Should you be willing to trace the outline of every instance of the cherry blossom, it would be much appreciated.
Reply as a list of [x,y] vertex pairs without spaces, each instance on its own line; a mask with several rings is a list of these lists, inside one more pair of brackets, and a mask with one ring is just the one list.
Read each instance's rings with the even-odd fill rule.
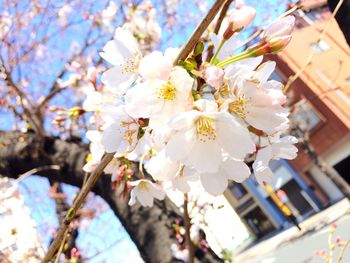
[[150,126],[155,127],[158,125],[167,123],[169,119],[177,113],[182,112],[189,109],[191,92],[193,83],[193,80],[187,72],[182,67],[175,67],[169,75],[169,79],[165,80],[158,79],[146,81],[135,86],[128,91],[125,98],[126,102],[126,110],[129,115],[135,118],[150,118]]
[[261,184],[264,182],[268,182],[273,175],[272,171],[269,167],[269,163],[271,159],[278,160],[282,158],[290,160],[295,158],[297,154],[298,149],[294,146],[298,141],[296,137],[290,136],[286,136],[276,140],[271,144],[265,147],[258,150],[257,154],[256,159],[253,164],[253,168],[256,180]]
[[247,154],[255,151],[255,146],[249,134],[248,130],[244,127],[233,117],[226,112],[215,112],[210,109],[206,111],[211,105],[205,105],[209,103],[203,100],[196,103],[197,107],[202,107],[205,111],[194,110],[178,114],[169,125],[175,132],[166,146],[166,154],[172,161],[179,161],[184,164],[194,167],[199,172],[217,172],[221,163],[222,159],[221,155],[222,151],[227,152],[231,157],[238,158],[244,158]]
[[239,6],[239,8],[238,9],[236,5],[236,8],[232,10],[229,20],[229,26],[230,30],[234,31],[241,30],[248,25],[254,20],[256,14],[256,10],[252,7],[244,5],[243,6]]
[[100,53],[101,57],[114,66],[103,73],[102,77],[102,81],[106,84],[109,89],[117,94],[123,94],[138,77],[138,68],[142,55],[140,51],[136,40],[133,36],[126,28],[118,27],[115,32],[114,39],[107,42],[103,49],[103,52]]
[[134,205],[136,202],[136,200],[139,201],[142,206],[149,207],[153,206],[153,202],[154,198],[161,200],[165,199],[165,192],[162,187],[150,181],[145,179],[141,179],[141,180],[134,181],[129,184],[134,187],[131,191],[130,194],[130,198],[129,205]]
[[[112,163],[105,168],[105,172],[111,174],[115,184],[123,186],[123,194],[130,192],[130,205],[140,202],[142,206],[152,206],[154,198],[164,199],[166,191],[179,191],[187,194],[200,189],[212,195],[220,195],[225,191],[230,180],[241,183],[249,177],[251,172],[246,162],[255,158],[253,165],[254,175],[260,184],[267,181],[273,174],[268,165],[271,159],[294,159],[298,149],[294,146],[297,139],[291,136],[280,137],[288,128],[288,110],[284,106],[287,97],[283,94],[282,84],[269,78],[275,67],[275,63],[269,61],[262,63],[264,54],[278,51],[289,41],[294,18],[287,17],[275,22],[266,29],[261,42],[236,55],[240,46],[239,31],[254,20],[255,9],[238,3],[227,23],[230,37],[224,32],[210,35],[215,52],[209,62],[205,62],[200,56],[208,56],[209,51],[195,49],[186,60],[174,66],[179,48],[167,48],[164,53],[156,50],[143,55],[141,51],[157,38],[157,26],[149,30],[155,22],[152,3],[138,6],[130,16],[136,18],[116,29],[114,39],[108,42],[100,55],[113,66],[102,74],[103,87],[96,89],[92,84],[96,82],[96,68],[90,82],[84,85],[83,91],[87,97],[83,105],[86,110],[94,112],[96,130],[89,131],[87,135],[91,142],[90,149],[92,153],[86,165],[90,171],[102,157],[104,151],[115,154]],[[120,171],[120,162],[139,161],[139,173],[128,172],[126,181],[117,175]],[[148,18],[143,16],[143,12],[151,12]],[[144,175],[146,171],[151,176],[146,179]]]

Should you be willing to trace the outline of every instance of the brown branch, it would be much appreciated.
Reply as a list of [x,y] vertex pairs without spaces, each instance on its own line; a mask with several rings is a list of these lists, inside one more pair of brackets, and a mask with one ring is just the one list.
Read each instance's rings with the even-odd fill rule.
[[188,261],[189,263],[193,263],[194,261],[194,247],[193,243],[191,239],[190,233],[191,225],[191,219],[189,215],[188,208],[188,194],[185,193],[184,196],[184,220],[185,234],[186,246],[188,250],[189,255],[189,259]]
[[348,247],[350,243],[350,239],[348,239],[343,245],[343,246],[337,259],[336,263],[341,263],[343,259],[345,252],[346,248]]
[[176,57],[175,64],[176,64],[181,60],[183,60],[187,58],[190,53],[193,49],[195,45],[198,41],[211,22],[219,11],[225,0],[217,0],[208,12],[207,14],[196,28],[181,50],[177,58]]
[[49,170],[60,170],[60,166],[56,165],[45,165],[47,166],[38,167],[30,170],[20,175],[19,176],[16,180],[18,182],[19,182],[23,180],[27,177],[42,171]]
[[[218,34],[222,23],[231,4],[234,0],[227,0],[222,8],[222,9],[219,16],[217,21],[213,32],[216,34]],[[208,48],[206,61],[209,62],[213,56],[214,46],[213,44],[210,44]]]
[[65,218],[63,225],[61,225],[54,240],[50,246],[42,262],[46,263],[51,261],[53,257],[59,248],[62,241],[64,237],[64,235],[75,215],[77,210],[79,209],[89,193],[102,173],[104,169],[113,158],[114,153],[107,153],[102,159],[98,166],[95,169],[77,196],[72,206],[68,212]]

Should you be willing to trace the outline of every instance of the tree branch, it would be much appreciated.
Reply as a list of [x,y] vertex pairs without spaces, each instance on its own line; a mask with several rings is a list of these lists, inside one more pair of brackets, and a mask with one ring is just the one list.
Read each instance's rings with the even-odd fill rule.
[[178,56],[175,61],[175,64],[178,64],[179,61],[182,60],[186,59],[204,32],[215,17],[216,15],[219,11],[221,7],[226,0],[217,0],[208,12],[207,14],[196,28],[181,50]]
[[53,242],[50,246],[42,262],[50,262],[55,254],[59,248],[65,233],[67,230],[70,223],[74,217],[76,212],[80,207],[95,184],[97,180],[102,173],[104,169],[113,158],[114,153],[106,153],[99,164],[92,173],[83,187],[77,196],[73,204],[72,208],[68,211],[63,224],[59,229],[56,237]]

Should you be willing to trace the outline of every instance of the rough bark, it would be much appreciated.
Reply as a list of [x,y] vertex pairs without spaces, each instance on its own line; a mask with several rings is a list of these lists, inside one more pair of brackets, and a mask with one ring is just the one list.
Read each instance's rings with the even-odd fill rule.
[[[350,0],[344,0],[344,1],[336,15],[335,18],[340,28],[341,29],[348,44],[350,47]],[[332,12],[333,12],[337,5],[339,1],[340,0],[328,0],[328,5]]]
[[[21,133],[12,131],[10,132],[0,132],[0,174],[4,176],[15,178],[31,169],[43,166],[55,164],[60,166],[60,171],[40,171],[35,174],[47,177],[52,180],[70,184],[79,187],[83,183],[84,174],[82,170],[88,151],[88,146],[78,141],[64,141],[54,137],[46,137],[44,145],[44,150],[40,149],[40,144],[38,136],[33,133]],[[170,248],[173,243],[177,243],[176,239],[171,236],[171,226],[175,218],[179,216],[180,214],[176,206],[168,199],[162,202],[156,202],[152,208],[144,208],[139,205],[132,206],[128,206],[125,200],[121,200],[117,194],[112,190],[110,176],[102,176],[95,186],[93,190],[96,194],[100,195],[110,206],[123,225],[138,248],[145,262],[153,262],[157,263],[168,262],[178,262],[173,257]],[[211,252],[203,255],[198,262],[223,262]]]

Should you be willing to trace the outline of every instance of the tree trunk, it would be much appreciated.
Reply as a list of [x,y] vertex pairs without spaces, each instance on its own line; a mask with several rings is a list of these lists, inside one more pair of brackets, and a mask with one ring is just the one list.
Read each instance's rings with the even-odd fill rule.
[[[64,141],[54,137],[46,137],[44,145],[44,149],[40,149],[40,145],[39,138],[33,133],[22,133],[14,131],[8,132],[0,132],[0,174],[4,176],[15,178],[24,173],[32,169],[53,164],[61,166],[59,171],[39,171],[35,173],[53,180],[77,186],[81,186],[84,176],[82,168],[88,153],[88,146],[78,141]],[[102,176],[98,181],[93,190],[97,194],[101,196],[110,206],[123,225],[138,248],[143,259],[147,262],[161,263],[164,262],[179,262],[173,256],[170,248],[173,243],[177,244],[177,241],[171,233],[171,227],[177,217],[181,216],[176,206],[168,199],[162,202],[156,201],[152,208],[144,208],[137,204],[129,207],[126,200],[121,200],[117,194],[112,190],[110,176]],[[200,262],[223,262],[211,251],[205,254],[196,253],[202,257],[196,259]]]
[[[348,44],[350,47],[350,0],[344,0],[344,1],[341,6],[335,17],[336,20],[340,28],[341,29]],[[328,0],[328,5],[332,12],[333,12],[337,5],[339,1],[340,0]]]

